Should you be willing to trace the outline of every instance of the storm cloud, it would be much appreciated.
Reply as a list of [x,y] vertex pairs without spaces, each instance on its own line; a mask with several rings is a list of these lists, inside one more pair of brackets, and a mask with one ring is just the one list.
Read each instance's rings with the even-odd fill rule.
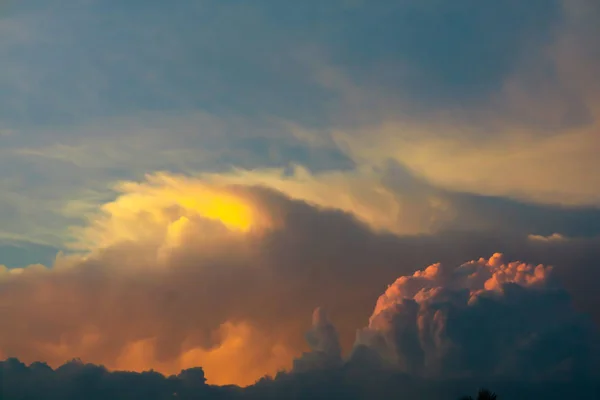
[[[3,271],[1,281],[1,320],[13,322],[0,338],[0,350],[5,357],[18,357],[26,362],[46,361],[55,366],[75,357],[112,368],[142,370],[150,367],[169,374],[196,365],[204,366],[209,382],[250,384],[261,376],[291,367],[292,360],[305,350],[303,332],[312,309],[321,305],[330,312],[340,334],[341,347],[347,354],[353,346],[355,329],[364,326],[384,285],[436,261],[457,265],[475,255],[505,251],[507,256],[555,265],[557,275],[565,281],[581,311],[594,309],[598,296],[586,297],[586,288],[597,274],[592,260],[597,256],[597,240],[544,242],[523,238],[448,232],[435,235],[402,237],[377,231],[351,214],[332,209],[312,206],[263,187],[224,186],[192,178],[160,175],[145,183],[123,184],[123,194],[103,208],[80,233],[84,244],[91,246],[81,255],[59,256],[51,269],[40,265]],[[335,347],[327,320],[317,312],[311,346],[318,349]]]

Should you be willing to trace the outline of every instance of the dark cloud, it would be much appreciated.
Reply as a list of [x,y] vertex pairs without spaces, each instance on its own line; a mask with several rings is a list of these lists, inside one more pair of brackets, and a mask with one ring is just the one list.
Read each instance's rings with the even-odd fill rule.
[[72,400],[84,398],[96,400],[115,399],[138,399],[159,400],[176,398],[217,400],[222,399],[297,399],[350,400],[387,399],[391,396],[399,396],[406,399],[440,400],[457,399],[467,394],[473,394],[479,387],[488,387],[495,391],[501,399],[524,400],[534,398],[554,399],[558,400],[571,397],[593,398],[600,389],[597,382],[584,381],[568,382],[547,382],[527,383],[497,380],[418,380],[403,374],[349,365],[339,368],[298,373],[280,373],[274,378],[266,378],[247,388],[209,386],[205,384],[202,370],[198,368],[167,377],[155,372],[134,373],[130,372],[108,372],[105,368],[76,361],[64,365],[54,370],[42,363],[35,363],[27,367],[16,359],[0,362],[0,394],[3,400],[29,399],[44,400]]
[[300,357],[294,360],[293,367],[293,372],[300,372],[321,369],[329,369],[341,366],[342,362],[342,353],[338,333],[335,327],[329,320],[325,312],[320,308],[316,308],[313,314],[312,327],[306,335],[306,339],[310,347],[310,351],[305,353]]
[[[353,346],[355,329],[366,325],[375,300],[389,283],[435,262],[458,266],[466,260],[503,251],[507,259],[554,265],[558,276],[564,282],[579,309],[593,313],[596,321],[600,321],[596,308],[600,300],[593,290],[597,276],[598,239],[582,239],[543,243],[522,237],[485,233],[446,233],[429,236],[400,237],[374,232],[348,214],[315,208],[264,189],[239,188],[234,191],[266,212],[278,227],[262,232],[240,235],[212,222],[193,219],[181,245],[173,249],[166,259],[157,262],[156,248],[144,241],[117,244],[78,262],[61,261],[52,269],[30,268],[17,275],[5,275],[0,282],[0,318],[13,323],[0,337],[0,350],[7,356],[16,356],[28,362],[47,361],[57,365],[72,357],[80,357],[87,362],[98,362],[113,367],[143,368],[151,365],[172,372],[187,353],[192,362],[204,363],[209,381],[252,379],[282,367],[305,348],[302,332],[306,330],[306,317],[319,304],[329,311],[339,331],[341,347],[347,352]],[[236,341],[242,341],[242,347],[224,358],[240,369],[224,368],[205,352],[193,358],[193,351],[218,351]],[[136,351],[130,345],[149,340],[152,348]],[[277,345],[291,352],[278,356]]]
[[379,297],[368,326],[357,334],[357,343],[376,352],[385,363],[413,375],[428,377],[501,377],[517,380],[544,379],[574,379],[586,377],[594,371],[600,356],[595,345],[597,338],[591,324],[573,310],[568,292],[556,287],[551,278],[551,269],[518,262],[505,262],[500,254],[494,254],[489,260],[479,259],[454,268],[441,264],[434,264],[409,276],[400,277]]
[[[434,231],[459,231],[466,232],[481,231],[510,236],[524,237],[531,234],[547,236],[557,233],[569,237],[593,237],[600,236],[600,208],[589,206],[569,206],[537,204],[498,196],[486,196],[441,189],[430,183],[408,168],[397,163],[388,162],[384,170],[382,181],[386,188],[396,194],[399,202],[405,207],[416,209],[410,213],[414,215],[418,209],[414,204],[423,204],[425,199],[430,197],[439,198],[446,207],[440,211],[437,220],[431,226]],[[436,215],[436,211],[430,208],[425,211],[425,219]],[[402,214],[402,219],[398,224],[405,223],[410,217]]]
[[553,206],[534,204],[498,197],[463,194],[450,195],[455,201],[461,215],[450,224],[450,228],[466,230],[482,230],[511,233],[520,235],[535,234],[547,236],[557,233],[570,237],[594,237],[600,235],[600,209],[596,207],[573,207]]
[[282,374],[273,381],[267,380],[245,390],[249,398],[272,399],[290,398],[303,399],[387,399],[391,396],[414,400],[420,399],[427,400],[459,399],[466,395],[472,395],[481,387],[490,388],[498,394],[498,399],[529,399],[533,398],[560,399],[571,396],[594,396],[598,389],[597,382],[572,382],[568,383],[554,382],[523,383],[499,380],[491,380],[475,381],[466,379],[449,381],[445,380],[423,380],[413,379],[404,374],[377,371],[368,373],[363,370],[348,366],[342,369],[325,372],[321,371],[303,374]]
[[166,377],[156,372],[150,371],[140,373],[130,372],[109,372],[104,367],[90,364],[85,364],[78,360],[72,361],[54,369],[43,363],[33,363],[29,367],[15,359],[9,359],[0,363],[0,394],[3,400],[30,399],[56,399],[67,400],[84,398],[101,400],[108,399],[165,399],[173,397],[191,399],[208,398],[213,399],[226,398],[224,394],[230,392],[226,389],[210,387],[205,384],[204,373],[200,367],[182,371],[177,375]]

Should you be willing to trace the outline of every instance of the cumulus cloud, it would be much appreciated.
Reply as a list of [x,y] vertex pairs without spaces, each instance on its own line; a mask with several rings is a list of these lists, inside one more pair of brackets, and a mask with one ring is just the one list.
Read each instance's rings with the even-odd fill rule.
[[[389,398],[390,393],[402,392],[405,397],[433,400],[457,397],[485,384],[507,398],[522,399],[534,397],[560,399],[569,394],[590,395],[598,390],[595,366],[590,362],[596,351],[589,325],[571,309],[568,295],[552,277],[552,267],[505,261],[500,253],[488,258],[471,261],[452,269],[438,263],[399,278],[379,297],[367,327],[358,332],[354,351],[347,360],[342,360],[338,332],[321,307],[313,311],[312,326],[305,337],[311,349],[295,360],[292,371],[278,373],[274,378],[266,377],[247,388],[207,386],[204,370],[198,366],[166,376],[154,371],[138,372],[108,371],[105,367],[74,360],[53,369],[45,363],[35,362],[27,366],[14,358],[0,363],[0,393],[8,400],[25,395],[41,399],[60,397],[68,400],[92,396],[162,399],[176,396],[183,399],[236,399],[323,398],[368,399]],[[228,368],[236,368],[235,362],[244,362],[244,357],[226,359]],[[235,348],[236,353],[245,352],[244,348]]]
[[[150,367],[169,372],[201,363],[211,372],[211,381],[219,383],[249,383],[267,372],[273,372],[291,362],[293,350],[289,343],[281,343],[274,337],[266,337],[265,321],[279,316],[266,306],[268,297],[280,291],[271,261],[262,262],[261,249],[268,231],[260,230],[260,218],[252,204],[252,195],[235,194],[236,190],[227,190],[188,183],[185,192],[178,191],[186,181],[175,181],[152,182],[130,190],[115,202],[106,205],[102,214],[92,221],[81,237],[88,250],[82,255],[59,257],[53,267],[35,266],[4,271],[0,277],[4,317],[18,320],[9,334],[2,337],[0,347],[5,355],[15,355],[29,361],[44,360],[56,365],[74,356],[105,363],[108,367],[138,370]],[[237,367],[229,368],[235,358]],[[245,314],[245,306],[254,316]],[[286,323],[282,320],[281,328],[286,330]],[[243,297],[246,306],[238,304]]]
[[496,253],[491,258],[472,261],[451,269],[441,264],[434,264],[409,276],[400,277],[378,299],[368,327],[357,332],[357,344],[373,349],[387,363],[413,375],[431,377],[498,376],[516,379],[541,378],[572,379],[592,372],[592,362],[597,362],[597,349],[593,342],[597,339],[587,320],[574,312],[567,292],[556,287],[551,278],[552,267],[515,262],[504,262],[501,254]]
[[[26,362],[44,361],[55,367],[74,357],[115,369],[141,370],[151,368],[167,374],[177,373],[182,369],[202,365],[209,383],[251,384],[261,376],[293,367],[293,359],[306,361],[304,365],[334,365],[339,362],[340,347],[347,354],[355,341],[354,333],[372,313],[371,305],[385,284],[400,276],[411,276],[417,266],[441,260],[451,266],[476,254],[488,254],[499,248],[523,258],[554,261],[573,294],[588,293],[589,279],[566,279],[579,274],[598,254],[595,242],[570,241],[542,244],[514,237],[460,234],[440,234],[428,236],[399,236],[375,230],[350,213],[293,199],[271,189],[232,182],[159,174],[139,183],[122,183],[120,196],[89,217],[89,223],[78,231],[80,254],[59,255],[54,265],[0,270],[0,320],[14,322],[0,337],[0,352],[3,357],[18,357]],[[308,327],[306,318],[319,303],[331,312],[340,338],[338,343],[333,326],[321,311],[315,314],[308,349],[301,334]],[[580,306],[592,310],[596,296],[578,297]],[[301,354],[311,348],[321,356]],[[590,277],[597,273],[592,269],[584,269]]]
[[307,370],[329,368],[334,368],[341,365],[342,359],[341,347],[339,341],[338,333],[335,327],[329,320],[322,308],[316,308],[313,313],[312,320],[312,328],[306,335],[306,339],[310,347],[310,352],[304,353],[302,357],[294,360],[293,370],[299,372]]
[[[553,266],[533,265],[518,261],[505,262],[503,254],[495,253],[488,259],[481,258],[450,269],[439,262],[397,279],[378,299],[368,326],[358,331],[353,351],[343,365],[344,375],[360,366],[361,374],[402,373],[413,378],[452,380],[532,382],[558,380],[568,382],[596,379],[599,360],[598,333],[586,316],[575,311],[570,296],[552,275]],[[306,336],[312,350],[295,360],[293,372],[303,374],[325,370],[331,371],[342,367],[337,331],[318,307],[313,314],[313,327]]]
[[[110,372],[104,367],[73,361],[54,369],[38,361],[28,367],[13,358],[0,363],[1,394],[8,400],[26,394],[41,399],[57,397],[72,399],[92,396],[140,396],[159,399],[175,396],[182,399],[203,398],[214,399],[338,398],[371,399],[388,398],[390,393],[402,392],[405,396],[432,400],[459,396],[485,384],[507,397],[516,399],[529,397],[562,398],[569,393],[590,394],[599,388],[588,377],[590,370],[580,352],[589,350],[584,323],[571,311],[567,296],[550,279],[551,268],[517,262],[505,263],[499,253],[490,258],[469,262],[453,269],[437,264],[397,279],[378,300],[368,326],[359,332],[355,351],[342,363],[338,333],[321,308],[314,309],[312,327],[305,337],[312,349],[295,360],[293,371],[278,373],[275,378],[266,378],[246,388],[206,386],[203,368],[194,368],[175,373],[168,377],[156,372]],[[224,369],[236,370],[247,361],[248,347],[262,348],[259,335],[245,343],[238,334],[229,345],[231,334],[214,350]],[[152,360],[154,347],[139,348],[140,364],[132,367],[141,371],[156,362]],[[208,364],[216,373],[209,357],[198,357],[194,361]],[[524,382],[530,377],[545,378],[542,383]],[[227,347],[235,354],[231,358],[226,355]],[[424,376],[438,379],[420,380]],[[136,316],[136,323],[143,322]]]
[[262,217],[259,207],[249,195],[236,194],[235,190],[215,184],[211,185],[195,179],[165,174],[147,175],[147,181],[142,183],[130,182],[123,182],[115,189],[122,194],[116,200],[103,205],[99,213],[91,216],[89,225],[84,227],[82,231],[75,233],[80,242],[72,244],[76,248],[81,247],[85,249],[104,249],[120,243],[131,241],[146,242],[156,245],[177,246],[190,222],[193,218],[216,222],[225,229],[224,232],[246,232],[259,229],[268,222]]
[[[248,384],[263,375],[288,367],[303,348],[299,315],[307,315],[314,306],[313,301],[333,307],[345,326],[354,324],[361,302],[372,295],[373,286],[358,284],[378,281],[379,273],[390,274],[391,265],[386,263],[370,278],[359,277],[370,262],[395,250],[392,237],[376,234],[350,216],[335,210],[320,210],[264,188],[233,186],[182,177],[155,175],[143,183],[121,184],[122,195],[89,217],[89,224],[77,232],[79,240],[73,244],[82,254],[59,255],[53,267],[38,266],[0,271],[0,313],[3,319],[16,321],[9,332],[0,338],[2,356],[17,356],[28,362],[43,360],[54,366],[74,357],[116,368],[138,370],[151,367],[169,374],[199,364],[205,368],[210,382]],[[346,311],[339,309],[347,300],[353,306]],[[324,320],[317,318],[318,329],[324,328]],[[355,299],[345,298],[349,290],[353,291]],[[315,339],[317,346],[328,344]]]

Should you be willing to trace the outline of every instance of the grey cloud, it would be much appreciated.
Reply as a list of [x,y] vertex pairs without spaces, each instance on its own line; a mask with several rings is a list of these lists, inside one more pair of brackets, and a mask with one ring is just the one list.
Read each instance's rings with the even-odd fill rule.
[[9,359],[0,363],[0,393],[3,399],[10,400],[21,398],[50,399],[61,399],[68,400],[81,398],[94,399],[139,399],[146,398],[161,399],[172,398],[175,394],[179,397],[193,399],[202,398],[221,399],[221,393],[229,392],[224,389],[212,388],[205,384],[204,374],[201,368],[197,368],[183,371],[177,375],[166,377],[156,372],[149,371],[140,373],[122,371],[118,372],[109,372],[103,366],[89,364],[85,364],[78,360],[74,360],[54,369],[43,363],[33,363],[29,367],[15,359]]
[[[456,265],[467,259],[503,251],[509,259],[518,259],[555,265],[559,276],[573,295],[578,308],[590,312],[598,305],[596,296],[589,297],[598,272],[596,267],[598,255],[597,239],[541,244],[522,238],[482,233],[447,233],[430,236],[404,237],[375,233],[347,214],[316,209],[298,201],[293,201],[269,191],[250,191],[271,214],[284,221],[285,228],[260,236],[242,239],[226,234],[214,240],[206,240],[201,224],[196,234],[189,237],[185,245],[170,256],[167,269],[158,266],[146,247],[126,243],[106,250],[74,268],[49,270],[43,273],[31,272],[2,281],[0,295],[8,302],[1,310],[3,320],[21,321],[1,337],[0,346],[4,353],[32,361],[44,356],[32,343],[53,343],[61,337],[81,340],[81,327],[90,326],[102,327],[102,339],[90,348],[77,355],[89,361],[114,360],[127,343],[150,337],[156,338],[156,356],[163,361],[174,359],[182,352],[181,343],[187,338],[187,346],[199,346],[210,349],[221,341],[211,333],[226,321],[247,322],[298,351],[303,348],[302,325],[315,306],[322,305],[328,309],[339,329],[341,346],[347,351],[354,342],[354,329],[364,325],[372,310],[373,301],[388,283],[421,267],[438,261]],[[59,356],[49,356],[53,363],[62,361]],[[42,298],[30,293],[44,293]]]
[[[548,236],[557,233],[570,237],[592,237],[600,235],[600,207],[569,207],[538,204],[496,196],[486,196],[441,189],[429,183],[424,179],[404,166],[389,161],[384,169],[382,181],[383,185],[397,195],[399,202],[411,212],[398,220],[396,224],[405,224],[412,218],[419,218],[423,222],[429,219],[432,231],[453,231],[470,232],[477,231],[501,233],[507,235],[525,236],[531,234]],[[425,206],[425,200],[431,198],[438,199],[442,206],[438,208]]]
[[321,308],[317,308],[313,313],[312,326],[306,335],[306,339],[310,347],[310,351],[305,353],[299,358],[295,359],[293,365],[293,371],[298,372],[308,371],[316,369],[328,369],[337,367],[342,364],[342,353],[338,333],[335,327],[329,320],[326,314]]
[[[249,361],[243,353],[252,348],[251,365],[259,365],[269,357],[271,343],[286,344],[298,354],[304,349],[302,332],[307,330],[307,318],[316,305],[322,305],[329,310],[339,333],[339,342],[346,355],[354,343],[356,329],[366,325],[375,300],[394,279],[438,261],[457,266],[465,260],[504,251],[507,258],[554,265],[559,282],[565,284],[577,310],[591,312],[598,323],[598,298],[590,295],[598,276],[598,240],[593,238],[542,242],[519,237],[485,233],[443,233],[431,236],[401,237],[373,232],[348,214],[318,209],[268,190],[239,188],[282,223],[284,228],[254,237],[230,236],[226,230],[212,239],[203,234],[212,225],[200,224],[184,245],[169,258],[168,265],[157,266],[148,248],[126,243],[107,249],[75,267],[57,266],[55,270],[34,270],[0,278],[0,311],[3,321],[14,321],[0,339],[0,350],[7,356],[17,356],[28,362],[43,360],[58,366],[68,356],[101,363],[113,362],[127,343],[150,337],[156,338],[156,359],[166,362],[176,357],[190,345],[208,349],[217,348],[224,338],[214,333],[223,322],[247,322],[261,333],[235,355],[241,366]],[[501,393],[562,393],[565,389],[586,393],[594,388],[579,373],[568,383],[543,386],[497,380],[487,377],[474,380],[424,382],[385,370],[368,351],[357,349],[348,364],[323,370],[317,375],[309,368],[302,373],[280,374],[273,380],[262,381],[242,393],[249,398],[277,398],[285,393],[293,393],[298,398],[316,398],[336,393],[343,398],[377,398],[396,390],[438,398],[453,393],[467,393],[484,384]],[[521,316],[539,306],[545,310],[537,316],[544,320],[565,307],[565,292],[535,294],[508,287],[513,303],[492,299],[462,315],[448,309],[449,315],[458,317],[451,329],[451,337],[462,342],[477,339],[469,327],[474,318],[484,325],[482,335],[500,339],[502,332],[493,330],[494,318]],[[334,329],[319,313],[310,334],[313,350],[326,353],[326,360],[335,360],[338,354]],[[87,326],[101,327],[99,340],[91,347],[81,347],[82,328]],[[43,380],[79,395],[80,383],[55,381],[47,369],[42,368]],[[24,372],[26,380],[11,379],[4,371],[4,382],[10,382],[13,388],[23,382],[31,391],[36,388],[29,379],[38,379],[38,373]],[[86,388],[96,381],[102,387],[104,379],[139,375],[111,375],[94,368]],[[60,343],[74,346],[66,353],[53,355],[38,345]],[[550,356],[531,347],[529,356],[538,363]],[[551,344],[577,334],[577,329],[565,329]],[[127,383],[134,393],[147,384]],[[235,390],[223,389],[226,395],[243,395]],[[162,383],[156,383],[155,396],[162,392]],[[158,382],[165,382],[157,375],[151,375]],[[145,378],[131,378],[141,383]],[[490,358],[502,354],[491,352]]]
[[0,363],[0,392],[5,400],[14,400],[24,398],[73,400],[82,398],[98,400],[111,399],[140,399],[161,400],[174,397],[185,399],[262,399],[331,399],[348,400],[387,399],[392,394],[408,399],[443,400],[462,397],[475,391],[483,385],[499,393],[499,399],[525,400],[530,398],[563,399],[570,396],[593,397],[599,388],[597,383],[583,381],[567,383],[559,382],[526,384],[517,382],[488,380],[484,381],[461,380],[453,381],[428,381],[414,380],[400,374],[374,372],[358,373],[349,369],[338,369],[300,374],[280,374],[274,379],[264,379],[249,388],[207,386],[204,382],[203,370],[197,368],[167,377],[155,372],[134,373],[121,371],[110,372],[101,366],[86,364],[76,361],[68,363],[54,370],[41,362],[26,366],[17,360],[11,359]]
[[429,377],[501,377],[515,380],[560,379],[572,380],[591,376],[600,359],[600,354],[596,345],[598,338],[591,324],[572,308],[569,294],[551,283],[548,269],[519,262],[509,264],[495,254],[489,261],[481,260],[464,264],[457,268],[436,264],[409,276],[399,278],[379,299],[367,328],[358,332],[357,343],[373,349],[392,367],[413,375]]

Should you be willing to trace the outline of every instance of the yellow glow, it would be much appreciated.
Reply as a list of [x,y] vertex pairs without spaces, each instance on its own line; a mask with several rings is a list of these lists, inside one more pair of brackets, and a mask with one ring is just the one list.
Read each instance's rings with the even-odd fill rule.
[[116,188],[122,193],[117,199],[102,206],[102,214],[92,216],[90,225],[85,228],[83,234],[77,234],[85,239],[74,246],[90,250],[107,247],[123,241],[149,242],[159,246],[163,244],[171,246],[180,242],[181,237],[189,225],[194,223],[194,219],[201,218],[220,222],[230,231],[249,232],[257,224],[258,210],[240,194],[231,192],[225,187],[217,185],[209,185],[197,179],[161,174],[150,176],[145,183],[123,182]]
[[169,225],[167,231],[167,236],[165,241],[167,246],[170,246],[179,244],[182,236],[183,236],[185,231],[188,227],[190,223],[189,219],[185,217],[180,217],[179,219]]
[[314,174],[302,166],[295,166],[293,173],[289,175],[284,168],[243,170],[239,169],[229,173],[205,174],[201,175],[206,180],[223,184],[265,186],[276,190],[294,199],[300,200],[319,207],[341,210],[351,214],[377,231],[385,231],[402,235],[432,233],[439,226],[453,218],[452,204],[444,198],[426,190],[414,189],[410,195],[402,195],[396,190],[386,185],[379,172],[370,168],[362,167],[352,171],[327,171]]
[[239,199],[232,196],[221,194],[210,194],[212,195],[201,197],[193,197],[187,196],[179,199],[179,204],[188,210],[191,210],[203,217],[220,221],[231,229],[238,229],[242,231],[248,231],[252,225],[252,211],[250,207]]

